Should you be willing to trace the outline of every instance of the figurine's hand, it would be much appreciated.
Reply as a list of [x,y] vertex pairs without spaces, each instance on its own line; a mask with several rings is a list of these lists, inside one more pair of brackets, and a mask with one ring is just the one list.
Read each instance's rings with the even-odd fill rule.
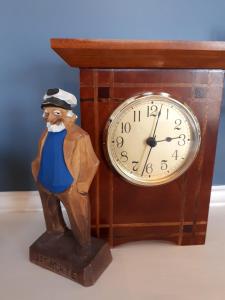
[[88,193],[88,189],[87,184],[80,182],[78,182],[77,185],[77,190],[79,194],[83,195],[87,195]]
[[86,192],[79,191],[79,195],[80,194],[83,196],[87,196],[89,194]]

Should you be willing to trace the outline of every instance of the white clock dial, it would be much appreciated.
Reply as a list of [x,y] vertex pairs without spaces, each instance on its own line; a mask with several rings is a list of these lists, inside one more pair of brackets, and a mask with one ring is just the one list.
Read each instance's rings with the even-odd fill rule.
[[122,103],[114,112],[111,116],[107,124],[105,134],[106,153],[112,165],[120,175],[127,180],[135,184],[150,186],[166,183],[180,176],[192,163],[198,151],[200,143],[200,128],[197,119],[190,109],[168,95],[164,93],[158,94],[147,93],[142,95],[130,98]]

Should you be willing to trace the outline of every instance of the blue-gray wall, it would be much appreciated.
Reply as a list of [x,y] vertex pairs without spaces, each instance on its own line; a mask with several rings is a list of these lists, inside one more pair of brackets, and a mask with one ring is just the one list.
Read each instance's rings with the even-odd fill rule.
[[[35,189],[30,171],[30,162],[35,156],[38,139],[43,128],[40,107],[41,98],[48,87],[61,87],[78,95],[78,71],[67,66],[49,47],[49,38],[54,37],[144,39],[201,40],[225,40],[225,0],[140,0],[136,1],[128,0],[35,0],[0,0],[0,15],[0,117],[1,123],[0,146],[0,191],[21,190],[30,190]],[[225,109],[224,106],[221,119],[214,181],[214,185],[225,185],[225,169],[224,165],[225,147],[224,135],[225,131]]]

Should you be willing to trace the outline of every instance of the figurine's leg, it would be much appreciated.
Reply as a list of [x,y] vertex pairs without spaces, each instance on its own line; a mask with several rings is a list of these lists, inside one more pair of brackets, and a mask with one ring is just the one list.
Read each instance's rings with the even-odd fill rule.
[[53,194],[49,194],[42,190],[39,190],[40,196],[42,203],[45,221],[46,223],[46,227],[47,231],[61,232],[65,232],[67,229],[62,213],[62,212],[59,199],[54,195]]
[[90,245],[91,238],[90,233],[90,208],[89,199],[88,195],[84,196],[80,194],[75,190],[71,190],[70,193],[62,195],[62,193],[59,197],[62,201],[66,209],[69,219],[71,227],[73,234],[80,246],[84,249],[89,247]]

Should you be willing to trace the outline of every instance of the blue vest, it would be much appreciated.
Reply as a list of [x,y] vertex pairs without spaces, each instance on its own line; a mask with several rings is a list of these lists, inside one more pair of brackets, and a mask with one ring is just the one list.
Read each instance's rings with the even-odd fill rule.
[[66,128],[60,132],[48,132],[48,134],[43,147],[41,159],[40,168],[38,176],[38,181],[49,191],[53,193],[59,193],[64,191],[70,187],[74,180],[69,171],[66,165],[64,157],[63,148],[64,139],[67,133]]

